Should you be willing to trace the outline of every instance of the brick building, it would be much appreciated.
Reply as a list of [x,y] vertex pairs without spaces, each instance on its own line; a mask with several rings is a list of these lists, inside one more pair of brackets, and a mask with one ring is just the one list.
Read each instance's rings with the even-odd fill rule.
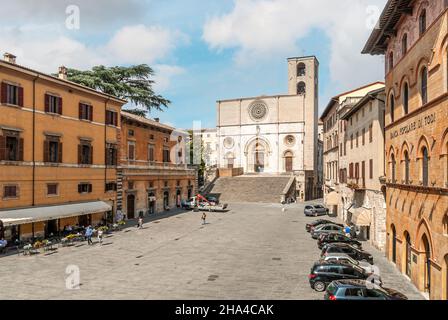
[[[15,57],[10,54],[5,54],[5,60],[0,62],[0,219],[3,225],[2,234],[9,240],[44,237],[55,234],[67,225],[77,225],[96,224],[113,217],[113,212],[116,208],[116,192],[114,186],[116,179],[116,162],[113,158],[117,148],[117,136],[120,119],[120,110],[125,101],[93,90],[66,80],[66,69],[61,67],[57,78],[16,64]],[[113,156],[106,158],[106,153]]]
[[377,27],[373,31],[362,53],[386,55],[386,91],[387,103],[385,121],[385,144],[387,197],[387,256],[403,274],[407,275],[417,287],[431,299],[448,299],[448,89],[448,5],[446,0],[418,1],[392,0],[387,2]]
[[165,211],[166,209],[180,206],[181,202],[193,196],[197,191],[197,170],[187,165],[186,157],[186,142],[188,133],[160,123],[158,119],[154,120],[137,116],[126,112],[121,112],[121,137],[120,168],[118,174],[118,201],[124,215],[129,219],[135,218],[140,215],[154,214]]

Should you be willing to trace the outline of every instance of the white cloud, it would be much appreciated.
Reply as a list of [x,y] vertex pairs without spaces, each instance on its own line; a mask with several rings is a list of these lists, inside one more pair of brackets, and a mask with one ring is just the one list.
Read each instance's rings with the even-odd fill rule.
[[154,87],[155,92],[162,92],[168,89],[171,85],[172,80],[177,76],[181,75],[186,73],[186,71],[183,67],[168,65],[158,65],[154,66],[155,73],[156,73],[154,78],[155,82]]
[[256,61],[287,55],[293,52],[302,52],[303,48],[299,47],[300,40],[307,36],[311,30],[317,28],[324,31],[330,40],[330,60],[331,79],[339,89],[344,89],[382,78],[383,70],[380,59],[361,55],[361,50],[371,31],[368,26],[372,13],[371,6],[377,6],[376,14],[380,12],[387,0],[312,0],[235,0],[235,5],[232,11],[226,14],[209,18],[203,27],[203,39],[213,50],[236,49],[235,59],[238,64],[247,64]]

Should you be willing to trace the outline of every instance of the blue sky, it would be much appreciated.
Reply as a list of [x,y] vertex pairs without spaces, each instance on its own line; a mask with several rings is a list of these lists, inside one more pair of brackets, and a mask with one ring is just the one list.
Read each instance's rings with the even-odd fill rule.
[[[167,1],[149,0],[100,0],[93,2],[86,0],[42,0],[38,2],[30,0],[18,0],[6,4],[5,12],[13,12],[0,22],[0,50],[17,54],[19,63],[47,72],[55,72],[60,64],[86,70],[97,64],[111,65],[126,65],[147,63],[157,71],[155,91],[173,102],[165,112],[152,112],[150,117],[160,117],[161,121],[183,128],[190,128],[194,120],[201,120],[203,127],[215,127],[216,100],[260,95],[283,94],[287,92],[287,68],[286,59],[291,56],[316,55],[320,62],[320,111],[324,108],[329,98],[340,92],[371,82],[384,79],[383,57],[362,56],[360,52],[384,5],[387,0],[316,0],[312,1],[300,0],[174,0]],[[79,29],[67,28],[67,19],[77,12],[66,12],[68,6],[74,4],[79,8]]]

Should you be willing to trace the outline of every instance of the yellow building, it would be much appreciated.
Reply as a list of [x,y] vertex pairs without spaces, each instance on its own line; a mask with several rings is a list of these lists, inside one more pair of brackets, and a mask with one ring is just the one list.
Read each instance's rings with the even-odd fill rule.
[[118,138],[121,107],[127,102],[66,80],[66,69],[61,66],[58,78],[18,65],[13,55],[5,54],[4,61],[0,61],[0,217],[3,224],[5,238],[12,240],[45,237],[56,233],[67,225],[96,225],[106,218],[111,218],[116,207],[116,168],[119,145]]

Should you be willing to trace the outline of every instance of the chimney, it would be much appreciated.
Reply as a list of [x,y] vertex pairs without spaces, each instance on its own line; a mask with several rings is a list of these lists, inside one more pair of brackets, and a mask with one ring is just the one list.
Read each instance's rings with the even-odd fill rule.
[[7,62],[11,63],[16,64],[16,56],[10,53],[4,53],[4,60]]
[[67,80],[67,68],[64,66],[60,66],[59,69],[58,75],[59,79],[66,80]]
[[160,119],[158,118],[154,118],[154,121],[159,122],[160,122]]

